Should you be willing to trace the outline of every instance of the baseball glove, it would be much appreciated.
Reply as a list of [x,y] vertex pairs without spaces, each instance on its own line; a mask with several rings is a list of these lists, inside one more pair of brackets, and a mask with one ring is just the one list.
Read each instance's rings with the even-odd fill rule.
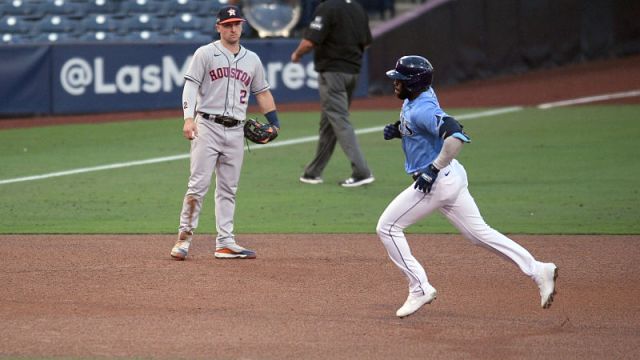
[[244,126],[244,136],[249,140],[255,143],[260,144],[265,144],[275,139],[278,135],[278,129],[274,126],[270,124],[266,123],[262,123],[254,119],[247,119]]

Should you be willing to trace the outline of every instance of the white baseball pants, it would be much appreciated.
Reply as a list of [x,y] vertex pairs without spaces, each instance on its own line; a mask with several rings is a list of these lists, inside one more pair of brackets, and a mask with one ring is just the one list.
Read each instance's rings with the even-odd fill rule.
[[191,142],[191,152],[190,175],[181,213],[179,231],[190,231],[197,228],[201,209],[204,198],[210,186],[214,172],[216,177],[215,196],[215,215],[217,235],[216,240],[218,244],[225,244],[234,241],[234,218],[236,194],[240,177],[244,154],[244,134],[242,125],[229,128],[205,119],[198,115],[198,137]]
[[473,198],[468,190],[467,174],[463,166],[455,158],[451,164],[440,171],[430,193],[426,194],[413,188],[413,183],[395,198],[387,207],[381,216],[377,225],[377,233],[385,247],[391,260],[401,269],[408,279],[410,293],[416,295],[424,295],[424,290],[429,283],[425,270],[412,254],[403,230],[438,209],[467,239],[473,243],[487,248],[511,261],[517,265],[523,273],[531,277],[536,273],[538,263],[527,250],[515,242],[492,228],[485,223]]

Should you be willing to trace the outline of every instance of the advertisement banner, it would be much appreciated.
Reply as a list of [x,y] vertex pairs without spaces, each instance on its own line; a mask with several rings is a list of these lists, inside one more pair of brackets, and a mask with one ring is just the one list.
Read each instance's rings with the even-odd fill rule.
[[[52,47],[51,85],[52,97],[52,110],[54,114],[63,114],[170,109],[180,107],[184,80],[183,76],[194,52],[200,44],[81,44],[57,45]],[[298,40],[247,40],[241,44],[256,53],[261,57],[276,102],[280,103],[318,100],[317,82],[318,76],[313,67],[312,54],[307,55],[300,63],[291,63],[290,54],[298,44]],[[365,96],[367,92],[366,64],[362,70],[358,88],[354,96]]]

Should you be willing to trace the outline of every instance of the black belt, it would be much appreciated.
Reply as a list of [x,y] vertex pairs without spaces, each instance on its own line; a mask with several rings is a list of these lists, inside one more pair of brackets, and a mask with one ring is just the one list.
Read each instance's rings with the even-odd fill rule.
[[212,120],[216,123],[220,124],[226,127],[233,127],[237,126],[243,122],[241,121],[227,116],[219,115],[215,115],[204,113],[200,113],[203,118],[208,120]]

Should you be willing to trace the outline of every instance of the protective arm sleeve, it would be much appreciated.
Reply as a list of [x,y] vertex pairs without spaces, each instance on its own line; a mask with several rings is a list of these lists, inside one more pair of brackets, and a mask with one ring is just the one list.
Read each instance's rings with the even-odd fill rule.
[[454,136],[448,136],[444,141],[443,146],[439,154],[433,162],[433,165],[439,170],[449,165],[449,164],[458,154],[462,148],[464,142],[458,138]]
[[189,80],[185,80],[185,84],[183,89],[182,100],[183,114],[184,112],[184,119],[191,118],[195,118],[195,110],[199,86],[194,82]]

